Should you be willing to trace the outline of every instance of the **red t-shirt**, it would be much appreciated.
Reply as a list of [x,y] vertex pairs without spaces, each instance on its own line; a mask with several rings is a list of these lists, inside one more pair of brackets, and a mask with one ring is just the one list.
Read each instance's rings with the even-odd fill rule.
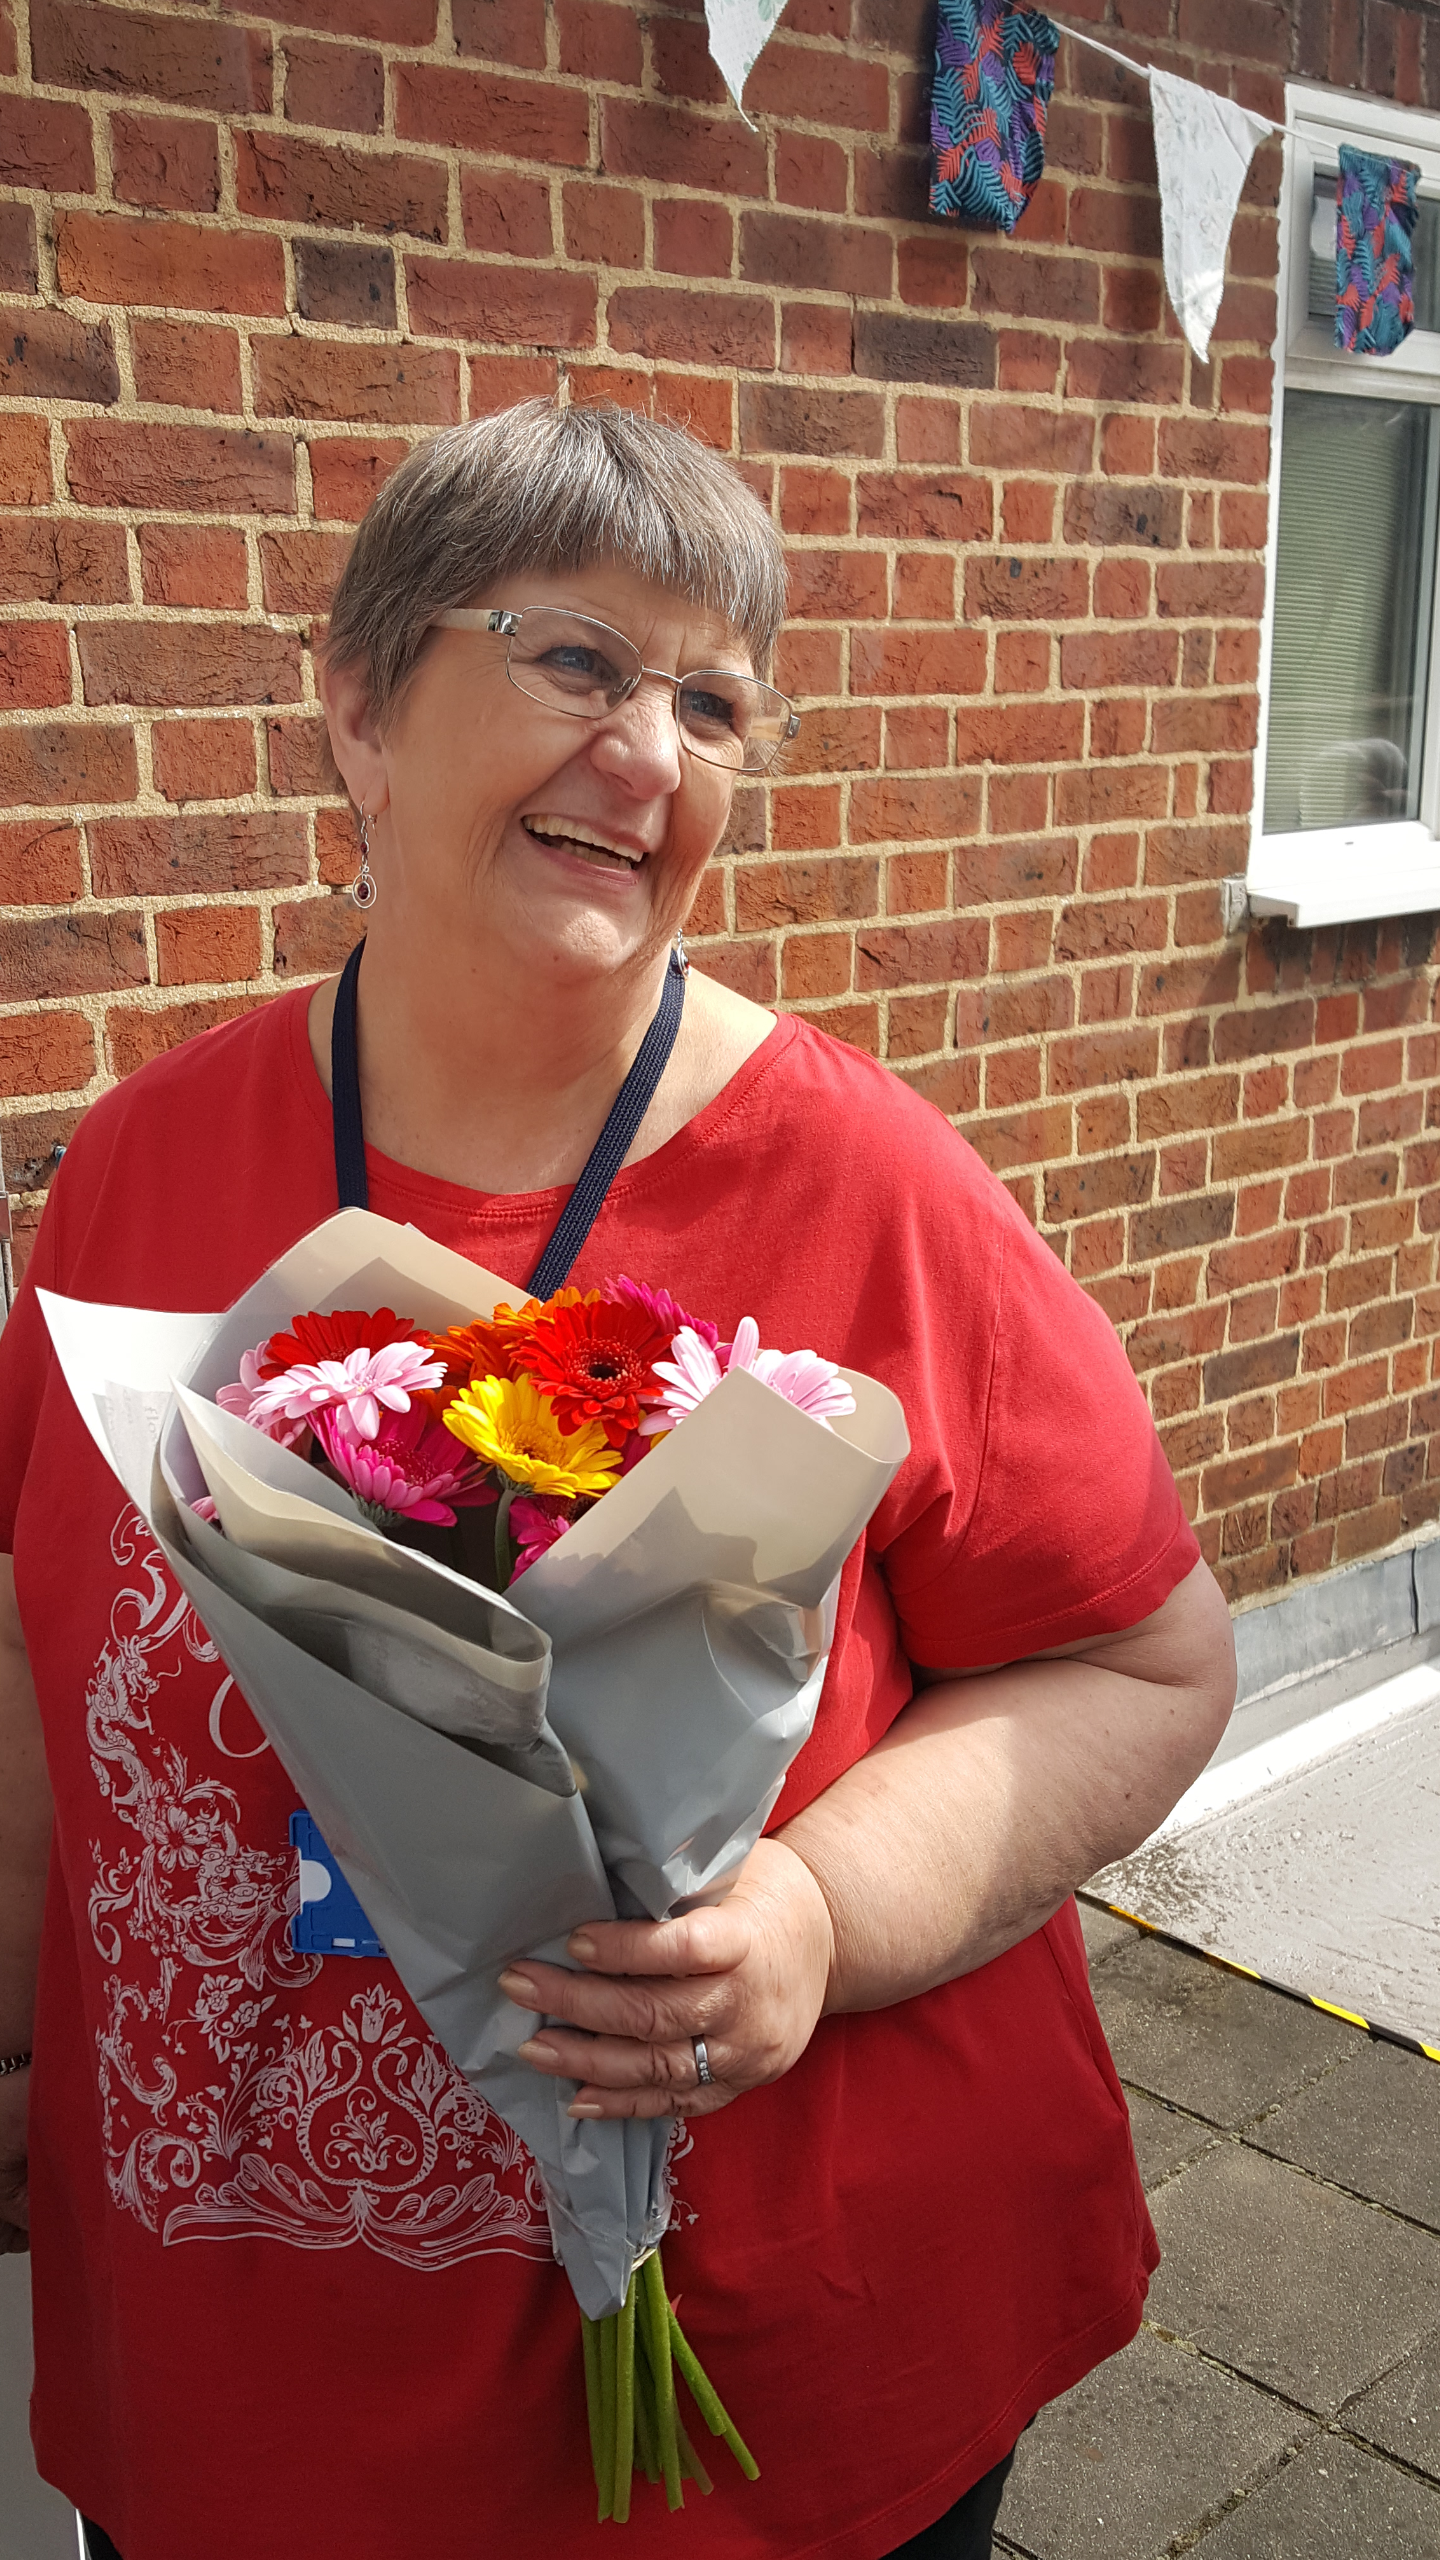
[[[384,1961],[300,1957],[288,1946],[293,1792],[135,1513],[77,1418],[27,1286],[0,1341],[0,1546],[12,1542],[58,1808],[35,2040],[33,2210],[39,2467],[135,2560],[397,2560],[580,2560],[595,2536],[577,2316],[519,2145],[441,2056]],[[676,2521],[643,2489],[626,2532],[633,2560],[684,2550],[702,2560],[877,2560],[940,2514],[1007,2451],[1033,2412],[1133,2334],[1156,2253],[1073,1909],[984,1969],[885,2011],[824,2021],[793,2071],[682,2135],[666,2270],[690,2335],[763,2466],[753,2488],[718,2461],[716,2493]],[[887,1381],[904,1401],[914,1450],[849,1563],[820,1716],[775,1817],[782,1822],[866,1751],[908,1700],[910,1668],[988,1664],[1136,1622],[1157,1608],[1197,1556],[1141,1397],[1111,1330],[950,1125],[877,1066],[789,1017],[679,1135],[618,1179],[574,1276],[584,1286],[618,1270],[665,1286],[727,1334],[750,1312],[767,1342],[814,1348]],[[147,1067],[93,1107],[57,1175],[30,1277],[79,1298],[219,1310],[336,1205],[329,1106],[312,1064],[302,990]],[[523,1282],[565,1196],[483,1197],[370,1154],[371,1206]]]

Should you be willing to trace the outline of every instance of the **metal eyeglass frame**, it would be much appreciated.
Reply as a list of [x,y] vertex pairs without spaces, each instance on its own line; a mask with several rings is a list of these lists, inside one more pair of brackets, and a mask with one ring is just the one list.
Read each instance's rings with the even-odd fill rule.
[[[434,627],[484,631],[512,639],[525,611],[568,612],[633,649],[634,645],[625,634],[576,608],[546,605],[520,609],[450,609],[434,617]],[[689,739],[678,717],[678,695],[682,686],[707,673],[743,676],[744,669],[695,669],[678,676],[641,665],[617,693],[604,714],[569,711],[560,703],[542,705],[566,716],[593,722],[608,717],[632,696],[647,675],[671,687],[677,733],[688,752],[721,770],[728,769],[717,759],[706,758]],[[768,685],[763,688],[785,706],[789,717],[783,736],[774,742],[774,753],[798,734],[801,719],[790,698]],[[514,679],[507,645],[506,674],[527,699],[537,699]],[[771,759],[752,770],[763,773]],[[749,676],[746,680],[760,684],[762,680]],[[744,765],[730,770],[743,773]]]

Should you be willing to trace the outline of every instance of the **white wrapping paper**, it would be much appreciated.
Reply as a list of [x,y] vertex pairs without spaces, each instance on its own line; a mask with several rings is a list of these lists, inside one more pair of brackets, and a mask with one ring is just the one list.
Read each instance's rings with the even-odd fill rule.
[[[889,1390],[847,1371],[857,1410],[827,1430],[738,1370],[503,1596],[379,1534],[344,1489],[213,1403],[215,1389],[238,1376],[241,1353],[306,1309],[392,1306],[436,1329],[470,1320],[523,1293],[407,1228],[349,1209],[305,1237],[224,1315],[169,1315],[40,1296],[59,1360],[88,1426],[167,1555],[423,2016],[470,2083],[514,2128],[539,2163],[555,2243],[582,2307],[594,2319],[621,2306],[634,2263],[666,2227],[668,2122],[576,2122],[566,2114],[575,2087],[542,2078],[514,2057],[536,2021],[498,1993],[497,1971],[526,1952],[560,1962],[570,1929],[621,1911],[656,1915],[723,1893],[760,1832],[812,1724],[826,1665],[839,1569],[909,1448],[902,1412]],[[189,1508],[208,1490],[220,1528]]]

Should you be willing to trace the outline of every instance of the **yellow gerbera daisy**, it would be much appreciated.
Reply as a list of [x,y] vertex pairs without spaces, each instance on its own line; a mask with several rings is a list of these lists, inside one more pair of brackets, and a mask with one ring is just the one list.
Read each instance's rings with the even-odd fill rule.
[[566,1497],[601,1495],[616,1481],[621,1454],[609,1445],[604,1430],[593,1422],[570,1434],[562,1431],[553,1405],[529,1377],[511,1380],[492,1377],[475,1380],[455,1397],[442,1414],[445,1427],[510,1482],[538,1493]]

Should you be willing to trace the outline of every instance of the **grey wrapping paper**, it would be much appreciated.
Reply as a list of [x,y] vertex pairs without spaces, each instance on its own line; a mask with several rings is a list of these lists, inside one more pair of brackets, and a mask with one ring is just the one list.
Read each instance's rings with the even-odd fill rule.
[[[223,1315],[168,1315],[41,1296],[57,1355],[84,1419],[153,1531],[371,1921],[407,1991],[466,2079],[513,2127],[539,2164],[555,2245],[582,2308],[593,2318],[620,2307],[636,2259],[663,2234],[669,2122],[576,2122],[566,2114],[575,2087],[542,2078],[514,2057],[536,2020],[502,1998],[495,1979],[507,1959],[527,1953],[562,1962],[566,1935],[583,1920],[670,1910],[724,1893],[757,1838],[812,1724],[823,1681],[840,1567],[909,1448],[902,1412],[890,1391],[847,1371],[858,1410],[828,1431],[742,1371],[732,1375],[503,1596],[379,1535],[345,1490],[211,1402],[247,1350],[303,1310],[390,1306],[437,1329],[468,1321],[523,1293],[407,1228],[349,1209],[305,1237]],[[198,1519],[190,1504],[208,1490],[222,1527]]]

